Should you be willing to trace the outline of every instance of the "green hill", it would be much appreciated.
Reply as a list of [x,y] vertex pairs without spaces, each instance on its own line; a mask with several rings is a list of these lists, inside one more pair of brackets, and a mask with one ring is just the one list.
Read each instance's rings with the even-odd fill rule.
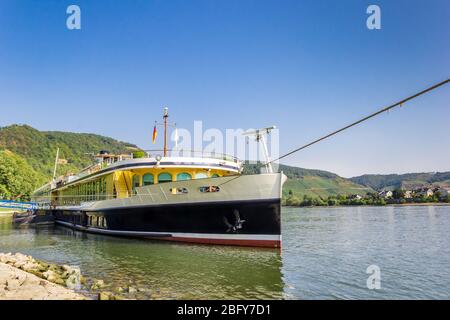
[[[290,191],[295,196],[301,199],[305,196],[316,198],[320,197],[324,199],[329,196],[338,195],[348,195],[357,194],[364,195],[369,192],[373,192],[372,188],[360,185],[347,179],[330,172],[320,170],[299,168],[285,165],[280,165],[279,170],[283,171],[288,178],[283,188],[283,197],[286,198]],[[246,164],[244,168],[244,174],[258,173],[258,169],[257,165],[252,165]]]
[[397,175],[399,174],[377,175],[366,175],[350,178],[351,181],[378,190],[386,189],[387,190],[402,189],[409,190],[422,187],[435,186],[441,186],[450,187],[450,172],[438,172],[434,173],[412,173]]
[[67,164],[58,166],[58,174],[64,174],[71,171],[77,171],[92,163],[92,158],[89,154],[93,152],[97,152],[101,150],[107,150],[111,152],[130,152],[139,148],[135,145],[115,140],[111,138],[93,134],[50,131],[39,131],[27,125],[13,125],[6,127],[0,128],[0,149],[6,149],[22,157],[40,174],[48,179],[52,176],[57,147],[60,147],[60,159],[67,159]]
[[14,125],[0,128],[0,198],[8,198],[22,195],[26,198],[37,187],[50,180],[52,176],[57,147],[60,147],[60,158],[68,162],[58,166],[57,175],[61,175],[71,172],[76,172],[92,163],[91,153],[106,150],[115,153],[125,152],[129,153],[140,148],[132,144],[118,141],[111,138],[93,134],[50,131],[39,131],[27,125]]

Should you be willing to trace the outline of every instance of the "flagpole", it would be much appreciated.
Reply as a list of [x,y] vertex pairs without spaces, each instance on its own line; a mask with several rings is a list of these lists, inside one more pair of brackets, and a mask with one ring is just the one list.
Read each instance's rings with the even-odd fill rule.
[[164,123],[164,157],[167,157],[167,135],[168,117],[168,107],[165,107],[164,110],[164,117],[163,115]]

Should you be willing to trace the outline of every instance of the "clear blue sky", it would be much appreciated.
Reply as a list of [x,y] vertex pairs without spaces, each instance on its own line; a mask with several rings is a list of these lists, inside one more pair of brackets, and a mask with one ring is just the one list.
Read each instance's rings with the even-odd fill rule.
[[[0,0],[0,126],[23,122],[38,129],[97,133],[151,148],[151,133],[154,120],[161,117],[161,106],[168,105],[180,127],[190,128],[194,120],[204,120],[204,126],[222,129],[260,127],[275,124],[280,128],[282,153],[450,76],[450,2],[446,0],[422,1],[324,1],[210,0],[106,1],[56,0],[50,1]],[[408,104],[403,108],[382,116],[286,159],[284,163],[303,167],[329,170],[348,177],[365,173],[393,173],[450,170],[450,85]],[[373,31],[366,29],[366,7],[371,4],[380,5],[382,12],[382,30]],[[66,7],[71,4],[80,5],[82,12],[82,30],[69,31],[66,27]]]

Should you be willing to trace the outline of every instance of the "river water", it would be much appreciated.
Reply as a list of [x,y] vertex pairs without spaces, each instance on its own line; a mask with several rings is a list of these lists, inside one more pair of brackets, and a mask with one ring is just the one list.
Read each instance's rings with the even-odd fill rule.
[[[396,207],[282,208],[283,250],[183,244],[120,238],[88,234],[61,227],[12,227],[10,216],[0,215],[0,252],[21,252],[49,262],[79,266],[88,279],[103,279],[108,287],[103,290],[114,290],[131,286],[139,291],[125,294],[127,298],[148,299],[393,299],[448,299],[450,295],[450,206],[404,206]],[[368,289],[366,269],[373,264],[380,272],[380,289]]]

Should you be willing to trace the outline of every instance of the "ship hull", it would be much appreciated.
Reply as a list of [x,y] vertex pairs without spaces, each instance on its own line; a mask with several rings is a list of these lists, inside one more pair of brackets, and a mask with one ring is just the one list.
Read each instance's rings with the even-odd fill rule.
[[[164,188],[155,185],[138,190],[137,195],[128,199],[119,199],[95,202],[78,207],[61,207],[49,210],[58,224],[83,231],[107,235],[195,243],[208,244],[248,246],[281,248],[281,227],[280,204],[281,186],[284,181],[282,174],[245,176],[239,179],[233,178],[205,179],[201,181],[179,182],[164,184]],[[189,196],[181,195],[173,195],[163,191],[174,187],[195,190],[205,185],[220,185],[220,191],[215,194],[203,194],[191,192]],[[158,197],[158,192],[164,194]]]
[[[56,222],[62,225],[83,231],[108,235],[194,243],[267,247],[277,248],[281,246],[280,199],[239,202],[201,203],[177,205],[169,205],[112,209],[103,211],[89,212],[66,210],[52,210],[51,212],[55,217]],[[106,223],[99,225],[91,220],[97,221],[104,218]]]

